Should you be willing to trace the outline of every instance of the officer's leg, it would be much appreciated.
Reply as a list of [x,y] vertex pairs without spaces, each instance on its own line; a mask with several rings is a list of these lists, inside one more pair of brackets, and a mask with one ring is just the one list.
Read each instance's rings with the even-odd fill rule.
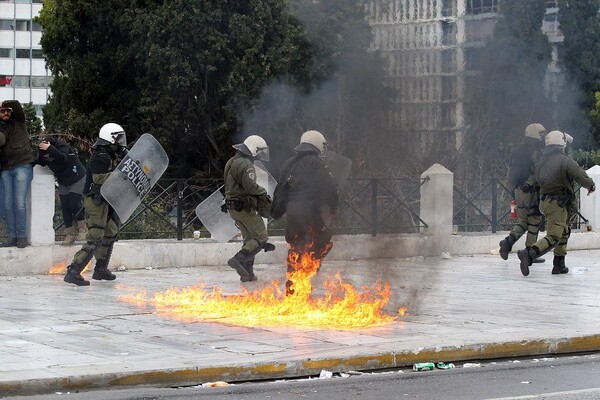
[[307,241],[309,241],[307,228],[308,228],[306,213],[300,205],[290,203],[286,212],[287,222],[285,233],[285,239],[288,244],[287,269],[286,294],[290,295],[294,294],[293,281],[292,276],[297,269],[301,268],[302,262],[302,256],[306,253]]
[[81,276],[81,273],[92,258],[96,250],[100,245],[104,236],[104,232],[106,225],[106,220],[108,212],[108,205],[104,202],[98,206],[93,203],[91,197],[85,195],[84,206],[88,217],[87,219],[88,233],[85,244],[75,255],[73,261],[67,270],[64,281],[69,283],[73,283],[79,286],[86,286],[91,284]]
[[243,265],[248,274],[247,278],[242,277],[240,278],[242,282],[258,280],[256,276],[253,272],[254,261],[256,254],[262,250],[268,239],[267,231],[263,219],[260,215],[252,213],[246,213],[238,222],[243,234],[245,240],[241,251],[248,254]]
[[565,274],[569,272],[569,268],[565,266],[565,258],[567,251],[567,245],[571,232],[570,226],[567,227],[563,234],[559,240],[558,243],[554,249],[554,256],[552,274]]
[[554,248],[558,244],[560,239],[567,228],[567,210],[559,206],[556,201],[546,198],[542,203],[542,208],[547,220],[547,225],[546,236],[533,244],[531,248],[519,251],[517,254],[521,262],[520,266],[522,274],[526,277],[529,273],[529,267],[534,259],[543,255]]
[[[527,249],[531,248],[537,240],[542,219],[542,215],[539,209],[539,205],[536,198],[533,196],[537,196],[537,192],[532,193],[531,206],[528,210],[527,218],[527,222],[528,228],[527,232],[525,245]],[[542,263],[546,261],[542,258],[538,257],[532,260],[533,263]]]
[[114,245],[117,238],[118,232],[120,225],[120,221],[113,210],[111,208],[108,215],[108,220],[104,232],[102,242],[95,254],[96,262],[92,279],[99,280],[113,280],[117,278],[108,268]]

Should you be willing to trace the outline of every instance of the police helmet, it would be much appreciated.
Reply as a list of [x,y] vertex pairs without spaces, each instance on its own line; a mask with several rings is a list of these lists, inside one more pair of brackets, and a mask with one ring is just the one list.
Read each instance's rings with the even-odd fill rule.
[[541,140],[546,132],[546,130],[544,126],[539,123],[535,123],[528,125],[525,130],[525,136],[528,137],[534,138],[538,140]]
[[115,123],[107,123],[101,127],[98,138],[95,143],[97,145],[107,145],[114,144],[121,147],[127,147],[126,139],[126,135],[124,129],[119,125]]
[[269,148],[265,140],[261,137],[257,135],[250,135],[245,139],[243,143],[237,144],[232,147],[238,150],[244,154],[249,155],[255,158],[258,158],[264,161],[269,161]]
[[323,135],[319,132],[315,130],[310,130],[303,133],[300,139],[300,144],[294,149],[297,151],[311,151],[318,150],[319,154],[324,154],[326,150],[327,146],[327,142]]
[[573,137],[570,135],[557,130],[548,133],[545,138],[545,145],[550,146],[554,145],[559,146],[563,148],[566,147],[567,143],[571,143],[573,141]]

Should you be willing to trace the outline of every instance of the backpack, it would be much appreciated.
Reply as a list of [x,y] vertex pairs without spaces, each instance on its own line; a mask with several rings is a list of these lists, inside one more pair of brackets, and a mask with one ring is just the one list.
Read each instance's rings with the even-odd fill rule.
[[277,184],[273,194],[273,198],[271,208],[271,217],[275,219],[280,219],[286,212],[289,195],[289,182],[297,165],[299,164],[300,158],[298,158],[288,174],[284,174],[285,178],[282,182]]

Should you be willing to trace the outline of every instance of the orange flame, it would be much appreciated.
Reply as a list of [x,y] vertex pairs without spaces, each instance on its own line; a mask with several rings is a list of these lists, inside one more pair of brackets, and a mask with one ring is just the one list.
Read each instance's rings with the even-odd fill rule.
[[[48,274],[53,275],[58,274],[62,274],[66,273],[67,266],[66,262],[61,262],[57,264],[53,266],[52,266],[48,272]],[[85,267],[82,272],[82,273],[88,271],[92,262],[91,260],[90,260]]]
[[397,317],[384,314],[382,310],[389,300],[391,292],[389,283],[382,284],[376,283],[372,289],[361,287],[362,292],[357,291],[352,285],[343,281],[339,273],[324,283],[325,294],[318,298],[311,297],[312,289],[311,279],[316,273],[322,261],[309,254],[301,254],[290,252],[290,257],[294,260],[291,265],[295,269],[287,274],[288,280],[292,282],[293,293],[282,291],[278,281],[272,281],[270,285],[263,289],[251,292],[244,288],[240,294],[232,295],[224,294],[220,287],[209,289],[202,283],[192,287],[177,289],[173,288],[149,296],[146,291],[140,291],[134,294],[120,296],[119,300],[139,306],[152,306],[157,314],[186,322],[209,321],[216,321],[227,324],[255,327],[260,326],[291,326],[298,327],[347,329],[380,326],[393,322]]

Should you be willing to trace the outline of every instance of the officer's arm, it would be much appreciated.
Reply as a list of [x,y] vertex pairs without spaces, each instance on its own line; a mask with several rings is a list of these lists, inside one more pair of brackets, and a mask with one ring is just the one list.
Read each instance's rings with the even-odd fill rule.
[[89,167],[90,171],[93,175],[93,183],[97,185],[101,185],[107,180],[110,173],[110,169],[112,164],[112,160],[110,156],[105,153],[100,153],[92,156],[89,163]]
[[594,187],[594,183],[593,179],[589,177],[585,171],[572,159],[568,159],[567,168],[567,173],[581,186],[589,190]]
[[249,195],[253,196],[257,196],[266,195],[266,190],[262,187],[256,183],[256,173],[253,165],[249,164],[241,174],[240,181],[243,188],[245,192]]

